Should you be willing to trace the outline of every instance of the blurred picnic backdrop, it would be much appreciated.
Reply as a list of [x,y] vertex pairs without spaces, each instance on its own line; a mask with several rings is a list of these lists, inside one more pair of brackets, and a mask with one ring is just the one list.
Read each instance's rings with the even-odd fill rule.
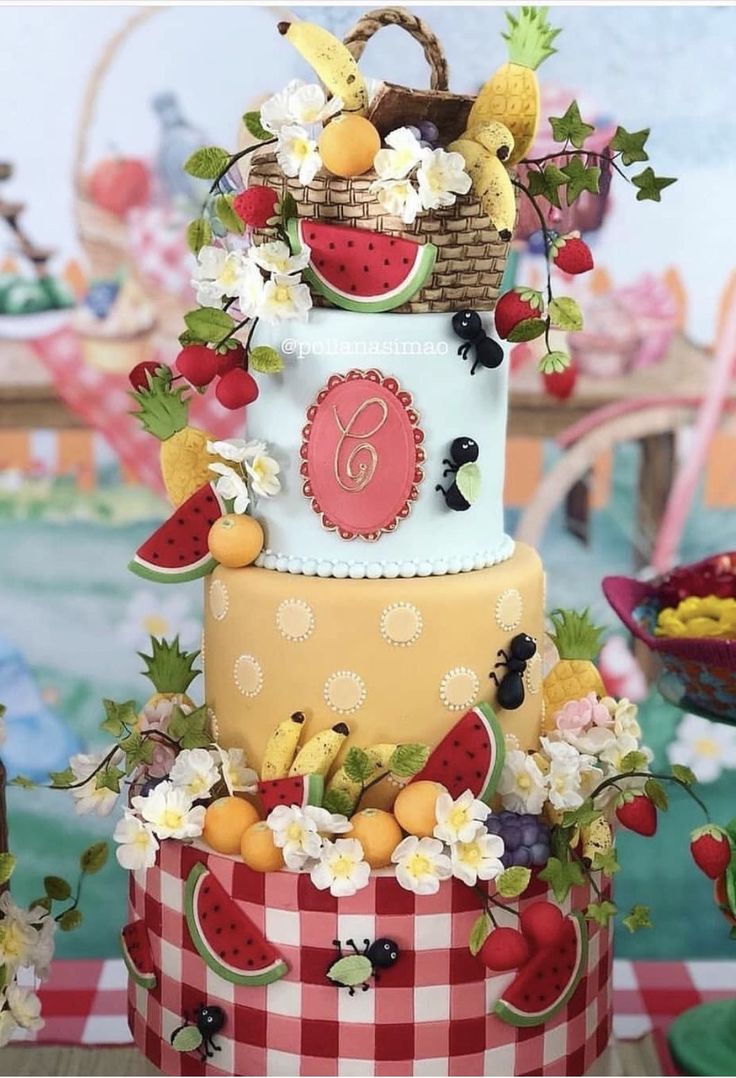
[[[62,769],[71,752],[100,748],[101,697],[145,699],[137,655],[152,631],[196,647],[200,637],[200,587],[149,587],[125,571],[130,552],[167,513],[158,485],[154,446],[133,434],[124,374],[136,361],[158,354],[171,359],[179,315],[187,303],[190,265],[181,232],[197,193],[181,176],[178,165],[202,140],[236,147],[239,117],[264,94],[307,71],[274,30],[284,10],[256,6],[141,9],[111,5],[55,8],[7,6],[0,10],[2,116],[0,123],[0,696],[8,706],[4,758],[9,772],[41,780],[49,769]],[[580,295],[590,319],[576,354],[582,375],[571,400],[562,405],[546,397],[529,354],[515,349],[507,491],[508,527],[512,532],[538,497],[541,482],[569,448],[555,437],[600,405],[669,391],[693,398],[704,392],[724,314],[736,299],[733,212],[736,171],[736,69],[732,62],[736,10],[725,7],[589,7],[553,8],[552,21],[561,25],[560,52],[541,69],[546,103],[552,116],[561,94],[575,95],[600,129],[653,127],[650,146],[659,174],[679,177],[661,204],[638,204],[619,184],[607,199],[590,200],[578,222],[593,248],[597,268]],[[682,715],[650,689],[600,591],[601,576],[645,567],[674,469],[689,449],[688,426],[621,444],[592,458],[585,476],[531,521],[549,573],[549,604],[589,605],[611,630],[605,653],[606,675],[614,691],[641,700],[645,734],[660,766],[677,759],[694,767],[716,818],[729,819],[736,803],[736,729]],[[723,954],[721,917],[708,899],[709,885],[690,863],[686,837],[695,820],[688,800],[676,797],[654,846],[629,835],[621,837],[620,903],[651,903],[656,930],[616,939],[622,956],[705,957]],[[15,788],[9,794],[12,844],[23,857],[17,888],[29,898],[46,872],[68,873],[84,844],[111,831],[111,820],[75,816],[68,794]],[[474,92],[500,61],[503,7],[410,7],[438,32],[449,56],[452,90]],[[682,562],[736,546],[734,431],[725,423],[714,440],[679,551]],[[125,901],[124,874],[113,863],[87,883],[84,928],[59,942],[61,953],[81,957],[114,954]],[[390,28],[369,44],[363,64],[369,74],[420,87],[427,77],[420,49]],[[296,13],[343,34],[362,11],[353,7],[294,6]],[[516,279],[539,281],[541,262],[533,233],[516,244]],[[216,433],[233,434],[232,420],[221,414],[207,418]],[[37,266],[47,273],[42,291],[34,278]]]

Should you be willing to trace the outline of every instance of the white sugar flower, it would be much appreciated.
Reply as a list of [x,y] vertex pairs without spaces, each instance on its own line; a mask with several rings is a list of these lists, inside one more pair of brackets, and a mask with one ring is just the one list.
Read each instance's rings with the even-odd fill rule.
[[237,792],[253,793],[257,792],[258,776],[256,771],[248,766],[245,751],[241,748],[234,748],[226,749],[216,746],[216,750],[219,756],[220,763],[223,779],[231,796]]
[[263,277],[257,266],[249,261],[244,268],[238,282],[237,300],[239,309],[243,318],[252,318],[258,315],[263,299],[265,284]]
[[341,97],[333,97],[328,101],[322,87],[316,84],[303,84],[291,90],[288,96],[288,109],[291,120],[295,123],[306,127],[310,127],[315,124],[322,124],[331,117],[342,111],[343,103]]
[[170,782],[174,786],[183,790],[192,801],[206,798],[220,778],[220,772],[210,752],[206,748],[183,749],[177,756],[169,775]]
[[616,735],[611,727],[595,725],[586,730],[578,731],[571,729],[562,729],[554,736],[560,741],[568,744],[580,753],[589,754],[597,757],[616,740]]
[[417,894],[435,894],[439,889],[440,881],[447,879],[453,874],[450,858],[444,853],[444,846],[438,839],[424,837],[420,839],[415,836],[408,836],[397,846],[392,855],[392,862],[396,864],[396,877],[398,882],[404,889],[412,891]]
[[375,192],[379,203],[388,214],[399,217],[407,224],[413,223],[422,208],[421,200],[418,192],[412,182],[407,179],[378,179],[371,184],[371,191]]
[[357,839],[338,839],[334,843],[329,840],[324,840],[319,860],[311,869],[311,881],[318,890],[328,890],[334,897],[348,897],[368,885],[370,877],[370,866],[364,859],[363,847]]
[[[541,738],[542,750],[551,763],[547,777],[549,790],[548,797],[553,807],[558,810],[569,810],[579,807],[584,799],[582,773],[593,771],[595,761],[593,757],[579,752],[575,747],[563,741],[553,741],[548,738]],[[595,777],[602,777],[602,772],[598,771]]]
[[0,968],[4,965],[12,972],[21,967],[31,966],[37,941],[37,932],[35,926],[45,915],[45,911],[38,906],[29,911],[16,905],[6,890],[0,897]]
[[504,842],[500,836],[488,834],[484,828],[469,841],[452,843],[450,853],[453,875],[469,886],[473,886],[479,880],[489,880],[497,878],[505,869],[500,859],[504,852]]
[[57,924],[53,917],[45,913],[36,923],[36,941],[33,948],[29,964],[33,967],[35,976],[40,980],[44,980],[48,978],[55,948],[55,936]]
[[21,1028],[29,1030],[39,1030],[45,1025],[41,1015],[41,1003],[36,993],[13,982],[6,987],[6,997],[8,1006],[14,1020]]
[[154,787],[147,796],[137,796],[132,799],[132,806],[150,826],[158,839],[172,838],[183,839],[199,837],[203,832],[205,811],[204,805],[193,807],[191,799],[183,789],[175,787],[168,781],[163,781]]
[[470,842],[480,831],[485,832],[484,823],[490,812],[490,808],[484,803],[474,798],[470,790],[466,791],[454,801],[448,792],[441,793],[437,799],[435,809],[437,823],[433,832],[435,837],[448,844],[456,842]]
[[277,160],[281,169],[286,176],[299,178],[299,182],[304,186],[308,186],[314,178],[322,164],[315,139],[310,137],[309,132],[300,125],[290,124],[280,128],[278,135],[278,141],[276,151]]
[[626,734],[614,739],[599,755],[599,760],[609,766],[609,770],[613,773],[621,772],[623,759],[630,753],[636,751],[642,753],[647,764],[652,761],[653,755],[650,749],[641,745],[635,737]]
[[278,134],[282,127],[294,121],[294,117],[291,108],[291,98],[301,88],[307,86],[302,79],[294,79],[289,82],[286,87],[266,100],[260,107],[260,122],[265,129],[274,134]]
[[218,494],[225,499],[233,501],[232,511],[237,514],[245,514],[250,503],[250,497],[246,483],[243,477],[227,465],[219,463],[209,464],[209,470],[214,471],[220,478],[216,479],[215,488]]
[[298,273],[308,265],[311,253],[309,247],[304,247],[296,254],[292,254],[288,245],[280,239],[254,246],[249,249],[249,256],[256,265],[268,273],[275,273],[287,276]]
[[304,808],[304,814],[316,824],[318,832],[322,835],[342,834],[350,831],[352,826],[348,818],[340,813],[331,813],[323,807],[309,805]]
[[257,455],[244,463],[248,474],[253,492],[259,497],[271,497],[277,495],[281,489],[281,485],[278,475],[280,471],[280,465],[271,457],[262,453]]
[[129,871],[135,871],[154,867],[159,844],[150,827],[131,812],[126,811],[123,817],[117,823],[113,833],[114,840],[119,844],[116,850],[116,856],[121,867]]
[[[75,801],[75,810],[80,816],[94,813],[99,816],[107,816],[114,808],[118,800],[119,794],[106,787],[100,788],[96,786],[97,773],[89,781],[70,790]],[[106,750],[95,754],[77,754],[70,759],[70,767],[74,775],[75,782],[80,782],[94,773],[106,755]],[[112,758],[111,765],[115,762],[115,757]]]
[[677,764],[690,767],[694,773],[698,782],[707,783],[716,781],[724,770],[732,770],[736,768],[736,728],[707,720],[692,714],[685,714],[679,724],[675,738],[667,747],[667,756],[671,764]]
[[263,296],[258,315],[268,323],[273,324],[285,319],[305,319],[312,306],[312,298],[308,286],[292,276],[277,274],[265,283]]
[[423,149],[415,135],[406,126],[393,131],[386,136],[385,141],[388,149],[382,148],[376,154],[374,160],[374,168],[379,178],[383,180],[394,180],[406,178],[422,159]]
[[206,445],[207,452],[213,456],[217,456],[224,460],[235,463],[242,463],[245,459],[247,448],[249,443],[242,439],[229,439],[231,440],[208,441]]
[[[10,1041],[16,1032],[18,1028],[17,1024],[14,1019],[12,1013],[8,1010],[0,1010],[0,1048],[5,1047]],[[0,1003],[2,1002],[0,997]]]
[[305,814],[301,808],[294,806],[279,805],[268,816],[267,823],[273,834],[274,845],[281,848],[286,866],[291,869],[301,869],[310,861],[319,857],[323,841],[318,831],[317,822]]
[[242,287],[246,285],[248,278],[252,273],[252,265],[242,251],[228,251],[224,248],[212,245],[204,245],[198,254],[197,263],[191,283],[195,287],[197,302],[203,306],[219,306],[224,298],[234,298],[239,296]]
[[471,180],[465,169],[464,158],[458,153],[449,153],[439,148],[434,150],[424,149],[421,163],[416,176],[423,209],[430,209],[451,206],[455,203],[457,194],[465,194],[470,190]]
[[504,808],[514,812],[540,814],[547,796],[547,781],[534,757],[520,750],[507,752],[498,788]]
[[[618,701],[612,701],[614,706],[611,712],[613,719],[613,729],[617,737],[626,736],[633,737],[638,741],[642,735],[641,727],[638,721],[638,706],[625,698]],[[607,704],[607,699],[602,702]]]

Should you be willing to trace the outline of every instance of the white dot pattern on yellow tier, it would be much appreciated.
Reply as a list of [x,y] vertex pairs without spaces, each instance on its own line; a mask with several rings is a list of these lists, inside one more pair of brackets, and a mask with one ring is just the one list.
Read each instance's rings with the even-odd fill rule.
[[213,709],[208,707],[207,710],[207,715],[209,726],[211,736],[216,743],[219,742],[220,738],[219,726],[216,715]]
[[380,630],[382,638],[388,643],[395,646],[407,647],[415,643],[419,638],[423,629],[423,620],[420,611],[412,604],[405,602],[397,602],[383,609],[380,620]]
[[283,601],[278,607],[276,615],[276,624],[279,632],[285,639],[297,642],[302,642],[309,638],[314,631],[315,621],[313,610],[307,602],[297,599],[289,599]]
[[213,617],[217,620],[223,620],[227,614],[229,607],[229,595],[225,584],[219,580],[213,580],[210,585],[209,592],[209,601],[210,611]]
[[236,659],[234,667],[234,676],[235,682],[240,692],[247,697],[256,697],[260,692],[263,686],[263,673],[259,662],[251,655],[243,654]]
[[340,714],[350,714],[360,709],[365,701],[366,695],[366,688],[363,679],[353,671],[338,671],[330,676],[325,683],[323,695],[328,706],[334,711]]
[[508,588],[500,595],[497,601],[495,615],[498,626],[505,631],[512,631],[520,625],[523,614],[523,603],[521,593],[516,588]]
[[474,671],[466,667],[456,667],[447,672],[443,677],[440,686],[440,697],[444,706],[449,710],[454,711],[464,710],[472,706],[476,701],[480,687],[479,678]]
[[542,687],[543,667],[541,655],[538,651],[527,663],[526,674],[526,683],[529,693],[535,695],[539,693]]

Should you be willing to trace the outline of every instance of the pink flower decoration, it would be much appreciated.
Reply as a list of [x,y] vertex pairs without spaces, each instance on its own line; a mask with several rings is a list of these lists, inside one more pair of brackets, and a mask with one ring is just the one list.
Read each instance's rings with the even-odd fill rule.
[[603,726],[612,726],[613,720],[606,707],[599,702],[595,694],[591,692],[584,698],[568,702],[556,715],[555,720],[558,731],[582,732],[592,725]]
[[169,775],[177,754],[173,746],[163,743],[157,742],[154,749],[151,763],[147,767],[147,773],[150,778],[164,778]]

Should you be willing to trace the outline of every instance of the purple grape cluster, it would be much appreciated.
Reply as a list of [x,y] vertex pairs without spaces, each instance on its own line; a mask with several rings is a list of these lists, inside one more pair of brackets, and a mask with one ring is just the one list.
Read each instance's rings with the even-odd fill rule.
[[546,864],[550,856],[550,828],[542,817],[527,813],[518,813],[508,810],[504,810],[499,813],[489,815],[485,823],[489,832],[503,838],[505,849],[501,859],[506,869],[513,866],[540,867]]
[[424,148],[435,149],[439,144],[439,132],[437,127],[432,121],[424,120],[417,124],[408,126],[408,130],[420,141],[420,145]]

